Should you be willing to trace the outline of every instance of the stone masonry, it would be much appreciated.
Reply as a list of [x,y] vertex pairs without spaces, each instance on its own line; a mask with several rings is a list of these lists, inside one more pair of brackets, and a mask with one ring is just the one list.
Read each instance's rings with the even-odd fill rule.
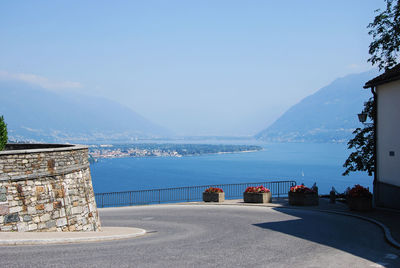
[[91,179],[88,158],[88,148],[84,146],[58,145],[49,145],[49,149],[42,145],[38,146],[26,144],[6,147],[6,151],[0,151],[0,231],[16,231],[20,232],[33,231],[100,231],[100,224]]

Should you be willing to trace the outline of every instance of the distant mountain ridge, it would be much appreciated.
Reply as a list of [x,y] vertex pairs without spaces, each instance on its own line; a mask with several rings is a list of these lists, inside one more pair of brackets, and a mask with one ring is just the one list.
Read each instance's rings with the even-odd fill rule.
[[8,125],[9,140],[17,140],[47,142],[73,142],[118,141],[130,141],[139,138],[147,138],[164,137],[171,134],[168,130],[151,122],[132,110],[116,102],[102,98],[88,96],[76,93],[60,92],[54,92],[24,82],[12,80],[0,81],[0,115],[4,115],[5,120]]
[[363,85],[369,80],[378,74],[376,70],[350,75],[337,79],[327,86],[322,88],[315,93],[305,98],[288,110],[270,126],[260,132],[255,136],[257,139],[274,142],[347,142],[352,136],[352,131],[357,127],[361,126],[357,118],[357,114],[363,109],[363,103],[369,99],[372,95],[369,90],[363,89]]

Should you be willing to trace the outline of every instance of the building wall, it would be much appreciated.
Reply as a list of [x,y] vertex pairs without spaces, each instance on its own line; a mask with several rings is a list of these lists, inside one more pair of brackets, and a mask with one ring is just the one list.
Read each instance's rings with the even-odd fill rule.
[[5,148],[9,150],[0,152],[0,231],[95,231],[100,230],[100,223],[93,191],[88,160],[88,148],[83,146],[53,146],[49,149],[45,146],[25,145],[23,149],[20,145]]
[[378,113],[377,136],[377,163],[378,179],[380,182],[400,187],[400,81],[394,81],[377,87],[378,101]]

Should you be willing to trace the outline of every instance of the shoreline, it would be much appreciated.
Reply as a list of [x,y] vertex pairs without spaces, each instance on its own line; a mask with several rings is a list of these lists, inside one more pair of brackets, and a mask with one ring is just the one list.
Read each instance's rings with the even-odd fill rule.
[[207,153],[197,154],[177,155],[168,155],[162,156],[164,155],[156,156],[124,156],[106,157],[97,158],[99,157],[93,157],[96,163],[98,160],[105,159],[112,159],[131,158],[174,158],[189,157],[198,156],[226,154],[245,153],[250,153],[257,152],[265,150],[263,148],[259,150],[249,150],[241,151],[223,152]]

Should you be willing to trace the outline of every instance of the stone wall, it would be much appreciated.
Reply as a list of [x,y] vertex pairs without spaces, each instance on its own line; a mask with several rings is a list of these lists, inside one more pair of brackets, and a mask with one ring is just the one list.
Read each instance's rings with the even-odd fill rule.
[[88,160],[88,148],[84,146],[58,145],[30,145],[9,145],[6,150],[0,152],[0,231],[96,231],[100,230],[100,222],[95,201]]

